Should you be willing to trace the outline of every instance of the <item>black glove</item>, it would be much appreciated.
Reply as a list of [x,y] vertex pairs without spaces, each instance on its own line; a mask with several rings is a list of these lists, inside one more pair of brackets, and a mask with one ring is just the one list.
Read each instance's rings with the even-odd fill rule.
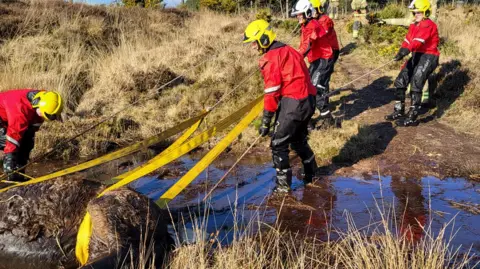
[[263,116],[262,123],[259,129],[259,134],[263,137],[269,134],[271,121],[274,115],[274,113],[269,111],[264,110]]
[[410,53],[410,50],[407,48],[403,48],[404,47],[400,48],[400,49],[397,54],[394,58],[395,61],[399,61],[401,60]]
[[13,181],[22,181],[24,177],[16,173],[12,173],[15,171],[19,168],[16,159],[15,155],[12,153],[8,153],[4,155],[3,164],[3,169],[4,173],[8,175],[8,180]]

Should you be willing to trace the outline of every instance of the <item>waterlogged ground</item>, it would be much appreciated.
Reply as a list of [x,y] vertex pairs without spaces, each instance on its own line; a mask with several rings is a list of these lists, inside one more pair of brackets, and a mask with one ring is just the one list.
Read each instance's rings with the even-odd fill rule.
[[[199,177],[179,196],[169,204],[174,216],[184,222],[176,227],[182,241],[196,240],[192,234],[192,215],[198,216],[207,231],[206,235],[218,233],[225,243],[232,238],[235,222],[240,233],[247,229],[255,230],[259,221],[269,224],[279,223],[290,231],[309,234],[324,240],[338,237],[337,231],[347,231],[347,215],[350,214],[357,228],[372,230],[381,218],[379,212],[383,211],[395,217],[396,230],[400,233],[405,233],[415,241],[425,235],[421,227],[427,224],[431,218],[432,230],[435,234],[447,223],[454,219],[449,229],[455,236],[452,241],[455,246],[472,247],[475,252],[480,254],[480,184],[459,178],[448,178],[441,180],[434,177],[412,178],[403,178],[387,176],[351,177],[333,176],[321,178],[314,186],[304,187],[302,182],[294,177],[292,194],[284,199],[275,198],[271,193],[274,183],[275,170],[267,165],[264,158],[250,156],[238,166],[234,171],[213,193],[206,203],[201,203],[205,195],[232,164],[233,160],[226,159],[218,161]],[[131,184],[134,189],[156,200],[187,170],[195,164],[196,159],[182,158],[162,172],[160,176],[144,177]]]

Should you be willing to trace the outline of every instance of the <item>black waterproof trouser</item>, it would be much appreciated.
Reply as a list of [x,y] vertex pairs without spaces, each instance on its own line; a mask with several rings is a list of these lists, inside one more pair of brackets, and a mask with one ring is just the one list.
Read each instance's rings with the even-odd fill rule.
[[271,142],[272,157],[274,166],[277,170],[282,170],[290,168],[289,157],[289,145],[295,151],[302,160],[305,168],[305,173],[312,175],[315,171],[308,171],[308,164],[314,162],[314,154],[309,145],[307,139],[308,133],[307,126],[314,112],[315,106],[314,96],[310,96],[300,100],[284,97],[281,100],[276,115],[274,131]]
[[337,49],[334,53],[334,57],[329,59],[325,59],[321,58],[311,63],[309,67],[309,71],[312,83],[316,87],[317,91],[316,100],[316,107],[320,112],[328,110],[329,98],[323,96],[329,92],[329,84],[331,76],[334,71],[334,67],[335,63],[338,58],[339,52]]
[[411,82],[411,92],[412,96],[415,95],[420,96],[420,98],[412,98],[412,106],[421,106],[421,96],[422,90],[429,76],[431,75],[438,65],[439,57],[435,55],[421,53],[415,52],[410,59],[406,62],[404,66],[400,72],[394,83],[396,90],[395,97],[397,101],[404,102],[406,97],[405,93],[408,86]]
[[[27,129],[22,138],[20,142],[20,146],[15,153],[15,158],[17,162],[17,166],[20,167],[26,165],[29,159],[31,151],[33,150],[35,141],[35,133],[38,128],[32,126]],[[0,150],[4,150],[7,141],[6,136],[6,128],[0,126]]]

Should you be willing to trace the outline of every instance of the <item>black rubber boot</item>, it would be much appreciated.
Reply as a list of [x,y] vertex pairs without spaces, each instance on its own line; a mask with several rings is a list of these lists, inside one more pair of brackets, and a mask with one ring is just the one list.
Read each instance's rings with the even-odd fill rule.
[[292,183],[292,171],[289,167],[288,169],[277,169],[276,182],[276,186],[273,190],[274,193],[282,194],[286,194],[287,193],[291,190],[290,187]]
[[404,126],[414,126],[418,125],[417,119],[421,109],[421,103],[422,93],[420,92],[412,92],[411,95],[411,105],[406,117],[403,121],[404,122],[397,122],[397,125]]
[[396,120],[405,116],[405,106],[404,102],[398,101],[397,100],[394,106],[394,111],[390,114],[385,116],[385,119],[389,121],[391,121]]
[[411,126],[416,126],[419,124],[417,120],[418,115],[421,108],[420,106],[411,106],[408,112],[406,118],[401,122],[396,123],[401,126],[406,126],[404,127]]
[[310,118],[310,120],[307,127],[308,132],[310,132],[314,130],[315,130],[316,126],[317,120],[312,118],[311,120]]
[[305,185],[309,184],[313,182],[313,179],[316,175],[317,165],[314,154],[312,157],[307,160],[303,161],[303,171],[302,175],[303,177],[303,181]]

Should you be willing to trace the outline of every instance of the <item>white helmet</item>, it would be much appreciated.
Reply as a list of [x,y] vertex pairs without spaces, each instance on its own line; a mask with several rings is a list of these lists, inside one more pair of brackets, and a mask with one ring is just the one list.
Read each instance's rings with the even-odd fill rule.
[[312,16],[312,14],[313,8],[309,0],[299,0],[292,9],[291,16],[295,16],[299,14],[305,14],[303,15],[307,18],[311,18]]

